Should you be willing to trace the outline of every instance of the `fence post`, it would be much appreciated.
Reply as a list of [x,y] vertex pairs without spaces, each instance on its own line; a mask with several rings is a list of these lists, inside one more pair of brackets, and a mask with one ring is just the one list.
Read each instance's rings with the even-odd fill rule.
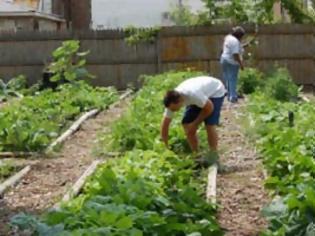
[[156,41],[156,55],[157,59],[156,64],[157,62],[156,67],[156,71],[158,74],[162,72],[161,65],[161,35],[160,30],[157,34]]

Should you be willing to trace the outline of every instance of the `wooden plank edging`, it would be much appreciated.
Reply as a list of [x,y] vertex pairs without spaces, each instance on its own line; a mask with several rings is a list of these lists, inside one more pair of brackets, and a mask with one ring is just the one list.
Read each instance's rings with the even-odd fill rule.
[[67,138],[75,133],[86,120],[98,114],[101,111],[98,109],[94,109],[84,114],[77,120],[73,123],[69,129],[68,129],[52,143],[51,143],[45,151],[46,154],[51,152],[56,146],[62,144]]
[[214,204],[216,204],[216,182],[218,169],[218,165],[217,164],[213,164],[208,170],[208,179],[206,193],[206,198],[207,202]]
[[310,101],[310,99],[303,95],[302,97],[301,97],[304,102],[309,103]]
[[[92,110],[88,112],[87,112],[78,118],[71,126],[71,127],[62,134],[52,143],[48,146],[44,152],[44,154],[47,154],[53,151],[54,148],[58,145],[63,143],[67,138],[75,133],[85,121],[98,114],[101,110],[95,109]],[[40,155],[43,153],[37,152],[0,152],[0,159],[5,158],[16,158],[31,157]],[[132,90],[128,90],[122,94],[119,98],[119,100],[112,104],[111,104],[107,110],[109,110],[115,107],[120,104],[120,102],[130,96],[133,92]]]
[[74,184],[66,193],[63,197],[61,201],[56,204],[54,204],[56,205],[52,208],[56,210],[59,209],[62,202],[65,202],[70,200],[78,195],[82,189],[88,178],[89,177],[97,170],[97,167],[104,161],[96,160],[92,162],[92,163],[79,178]]
[[1,184],[0,185],[0,196],[4,194],[7,189],[15,185],[31,170],[31,166],[29,165],[28,165],[14,175],[10,177],[5,181]]
[[5,158],[14,158],[29,157],[39,155],[39,153],[35,152],[0,152],[0,159]]

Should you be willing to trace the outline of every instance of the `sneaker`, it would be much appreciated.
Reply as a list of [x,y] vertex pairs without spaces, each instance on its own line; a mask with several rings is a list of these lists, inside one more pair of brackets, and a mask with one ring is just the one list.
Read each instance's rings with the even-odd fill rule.
[[200,154],[199,157],[196,157],[195,161],[197,165],[196,167],[199,168],[207,168],[214,164],[217,164],[219,159],[219,156],[217,152],[209,151],[208,152]]
[[234,98],[229,100],[231,101],[229,102],[233,103],[237,103],[238,102],[238,98]]
[[198,169],[203,168],[207,168],[211,166],[212,164],[204,157],[200,157],[202,158],[197,158],[195,161],[196,165],[195,168]]

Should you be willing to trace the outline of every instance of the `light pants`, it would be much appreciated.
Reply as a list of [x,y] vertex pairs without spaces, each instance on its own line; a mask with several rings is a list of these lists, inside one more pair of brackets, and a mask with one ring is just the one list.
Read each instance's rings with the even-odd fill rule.
[[232,102],[236,102],[238,98],[237,91],[237,87],[238,75],[240,66],[238,65],[229,63],[227,60],[221,58],[220,62],[222,66],[223,72],[223,80],[225,84],[226,88],[228,92],[228,100]]

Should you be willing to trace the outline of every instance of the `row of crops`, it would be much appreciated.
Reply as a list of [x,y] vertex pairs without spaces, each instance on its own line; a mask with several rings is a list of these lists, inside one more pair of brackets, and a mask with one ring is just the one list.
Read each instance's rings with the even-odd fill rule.
[[[269,223],[268,230],[261,235],[268,236],[306,236],[315,235],[315,182],[314,178],[315,174],[315,128],[314,124],[315,116],[315,104],[299,101],[296,97],[298,90],[297,86],[293,84],[286,70],[280,69],[267,78],[267,80],[261,80],[262,76],[260,73],[252,69],[244,73],[242,79],[247,88],[247,92],[254,92],[250,97],[248,106],[247,121],[246,127],[250,132],[251,137],[255,140],[259,148],[265,168],[269,176],[265,184],[270,191],[274,200],[264,209],[263,213]],[[252,82],[250,85],[246,80]]]
[[[148,235],[188,235],[192,236],[205,235],[219,235],[223,234],[215,219],[216,206],[206,203],[205,198],[205,184],[202,171],[193,169],[194,165],[193,160],[183,149],[179,148],[184,142],[184,135],[180,126],[175,125],[171,134],[172,138],[171,145],[173,151],[166,149],[159,139],[159,128],[163,107],[161,101],[166,89],[172,88],[181,81],[196,74],[189,72],[178,72],[144,78],[144,87],[140,90],[123,117],[114,124],[110,134],[100,134],[98,151],[103,154],[109,150],[119,151],[121,155],[102,164],[93,176],[89,179],[80,195],[72,200],[64,203],[60,209],[47,212],[39,219],[32,216],[21,214],[14,217],[12,223],[22,230],[30,230],[35,235],[131,235],[135,236]],[[179,119],[175,119],[175,123],[179,123]]]
[[74,84],[65,84],[61,86],[55,91],[48,89],[37,93],[33,96],[25,96],[21,99],[10,102],[11,104],[0,109],[0,151],[30,151],[34,152],[43,150],[67,128],[78,116],[84,112],[94,108],[103,109],[107,107],[118,98],[117,93],[113,88],[94,88],[85,82],[81,81]]

